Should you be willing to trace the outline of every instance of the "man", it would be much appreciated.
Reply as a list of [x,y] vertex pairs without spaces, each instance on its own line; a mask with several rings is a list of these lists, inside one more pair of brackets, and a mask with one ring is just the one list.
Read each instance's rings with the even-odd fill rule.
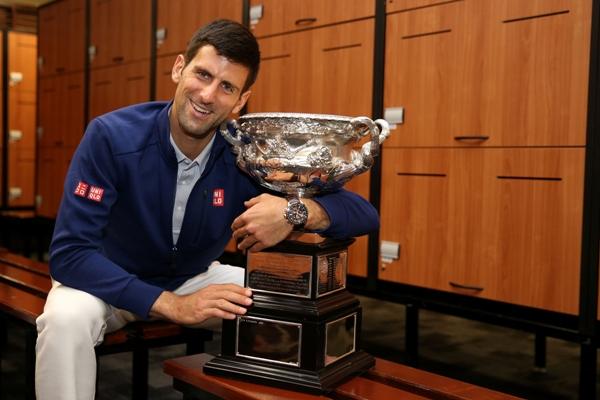
[[[277,243],[289,235],[297,221],[288,221],[285,216],[287,200],[269,194],[235,166],[235,154],[215,129],[231,114],[239,112],[245,104],[258,71],[260,56],[257,42],[248,29],[235,22],[221,20],[209,24],[194,35],[184,55],[178,55],[171,76],[177,87],[173,101],[138,104],[103,115],[90,123],[69,168],[50,252],[50,267],[54,282],[43,313],[38,319],[36,390],[38,399],[92,399],[95,391],[96,364],[94,347],[102,342],[105,333],[113,331],[136,319],[161,318],[188,325],[204,323],[211,319],[231,319],[243,314],[252,303],[251,291],[243,287],[243,269],[214,262],[233,235],[241,250],[257,251]],[[378,217],[372,206],[359,196],[344,190],[304,201],[308,214],[304,227],[334,237],[356,236],[378,228]]]

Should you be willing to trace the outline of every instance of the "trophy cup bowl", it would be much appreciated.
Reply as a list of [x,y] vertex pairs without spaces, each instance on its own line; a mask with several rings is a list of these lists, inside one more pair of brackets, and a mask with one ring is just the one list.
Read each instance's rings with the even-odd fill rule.
[[[344,380],[373,366],[374,358],[359,349],[362,312],[359,301],[346,290],[348,247],[355,239],[338,240],[326,239],[312,233],[313,240],[304,241],[290,238],[268,249],[247,254],[245,285],[253,291],[253,304],[243,316],[223,321],[221,354],[203,366],[206,373],[233,377],[305,391],[318,393],[332,390]],[[384,119],[373,121],[366,117],[353,118],[340,116],[292,113],[261,113],[247,115],[221,125],[220,132],[233,147],[239,167],[262,185],[291,197],[307,197],[338,189],[354,176],[368,170],[372,165],[382,143],[389,134],[389,125]],[[356,150],[362,138],[367,136],[369,140]]]
[[[289,197],[310,197],[318,193],[331,191],[341,187],[354,176],[366,171],[373,165],[374,157],[378,155],[380,146],[389,134],[389,126],[386,120],[380,119],[373,121],[366,117],[353,118],[335,115],[292,113],[256,113],[245,115],[236,120],[221,124],[220,133],[232,145],[237,157],[238,166],[265,187],[285,194]],[[354,148],[362,138],[369,135],[371,139],[358,150]]]

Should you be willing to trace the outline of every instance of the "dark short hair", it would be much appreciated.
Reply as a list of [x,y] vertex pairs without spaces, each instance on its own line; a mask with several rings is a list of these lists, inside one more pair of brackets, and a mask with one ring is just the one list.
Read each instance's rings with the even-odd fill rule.
[[199,29],[192,37],[188,45],[184,55],[186,65],[195,57],[199,49],[206,45],[212,45],[216,50],[218,54],[225,57],[231,61],[243,65],[249,69],[249,73],[242,92],[246,91],[255,81],[258,74],[260,62],[260,53],[258,44],[256,39],[247,27],[237,22],[224,19],[220,19],[212,22]]

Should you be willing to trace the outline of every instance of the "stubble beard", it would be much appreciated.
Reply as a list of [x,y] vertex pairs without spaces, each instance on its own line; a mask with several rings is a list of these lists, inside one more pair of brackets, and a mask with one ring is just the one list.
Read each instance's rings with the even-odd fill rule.
[[193,119],[185,115],[185,111],[181,110],[178,114],[178,122],[180,127],[182,131],[185,135],[195,139],[204,139],[211,135],[221,124],[221,123],[225,121],[226,117],[219,119],[211,124],[206,126],[203,124],[198,124],[193,121]]

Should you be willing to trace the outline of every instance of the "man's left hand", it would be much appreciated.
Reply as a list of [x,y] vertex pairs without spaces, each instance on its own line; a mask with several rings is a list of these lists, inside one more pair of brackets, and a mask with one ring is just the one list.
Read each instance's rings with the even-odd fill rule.
[[268,247],[275,245],[284,239],[292,232],[293,226],[285,220],[283,212],[287,205],[287,199],[267,194],[262,194],[245,202],[247,210],[234,220],[231,227],[233,231],[233,237],[238,243],[238,249],[254,252],[260,251]]

